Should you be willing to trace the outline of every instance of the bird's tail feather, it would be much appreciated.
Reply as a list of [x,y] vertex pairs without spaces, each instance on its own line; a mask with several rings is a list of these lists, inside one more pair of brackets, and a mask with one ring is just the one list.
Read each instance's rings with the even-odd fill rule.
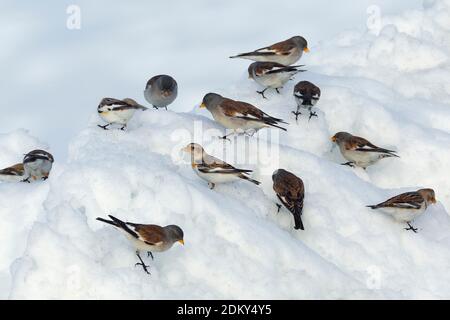
[[253,183],[257,185],[258,185],[262,184],[260,182],[249,177],[243,174],[241,174],[240,177],[241,178]]

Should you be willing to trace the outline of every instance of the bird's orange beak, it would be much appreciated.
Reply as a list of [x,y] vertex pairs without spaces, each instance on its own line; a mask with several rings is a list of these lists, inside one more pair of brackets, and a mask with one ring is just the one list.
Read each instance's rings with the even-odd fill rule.
[[189,146],[187,146],[183,148],[180,150],[184,152],[190,153],[190,149]]
[[184,240],[183,239],[181,240],[177,241],[183,245],[184,245]]
[[206,107],[205,103],[202,102],[200,106],[200,108],[206,108]]
[[310,51],[311,50],[307,47],[306,46],[303,50],[305,53],[309,53]]
[[336,142],[336,136],[332,136],[334,137],[331,137],[331,141],[334,142]]
[[434,204],[438,203],[437,202],[436,198],[433,197],[432,202]]

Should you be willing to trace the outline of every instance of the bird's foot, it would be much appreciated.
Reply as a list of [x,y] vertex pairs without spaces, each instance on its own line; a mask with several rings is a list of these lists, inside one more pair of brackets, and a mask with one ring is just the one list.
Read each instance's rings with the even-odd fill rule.
[[298,120],[298,116],[302,114],[301,112],[297,111],[292,111],[292,112],[296,117],[295,118],[297,122]]
[[160,109],[154,105],[152,105],[153,108],[157,110]]
[[120,130],[124,131],[127,126],[125,125],[121,127]]
[[277,209],[278,207],[277,213],[279,213],[282,208],[282,204],[281,206],[280,204],[276,203]]
[[165,106],[165,110],[168,111],[167,106]]
[[142,266],[143,270],[148,274],[150,275],[151,274],[148,270],[148,268],[151,266],[146,265],[142,262],[139,262],[134,265],[136,266]]
[[354,168],[355,166],[353,162],[348,162],[347,163],[343,163],[340,165],[346,166],[350,166],[348,167]]
[[46,176],[45,176],[41,179],[44,181],[45,181],[50,177]]
[[210,182],[209,181],[208,185],[211,190],[213,190],[215,186],[215,184]]
[[310,114],[309,119],[310,121],[312,117],[318,117],[317,113],[315,112],[310,111]]
[[145,264],[141,257],[138,250],[137,252],[136,250],[136,254],[140,261],[141,262],[139,262],[135,264],[135,267],[139,265],[139,266],[143,266],[142,267],[146,273],[150,275],[150,271],[149,273],[148,268],[151,266],[145,265]]
[[218,136],[219,139],[229,141],[231,144],[231,140],[227,137],[229,136],[227,135],[223,136]]
[[265,99],[267,99],[267,98],[264,94],[267,89],[268,88],[265,89],[261,91],[256,91],[258,94],[263,95],[261,96]]
[[23,180],[20,181],[23,182],[31,183],[30,178],[29,176],[28,178],[27,178]]
[[110,124],[107,124],[103,126],[101,125],[99,125],[97,126],[105,130],[110,130],[108,129],[107,129]]
[[280,89],[282,88],[275,88],[276,92],[279,94],[281,94],[279,90]]
[[410,228],[403,228],[408,231],[410,230],[414,232],[414,233],[418,233],[418,228],[414,228],[410,223],[407,223],[409,227]]
[[147,253],[147,257],[151,257],[152,259],[153,260],[154,260],[154,256],[153,256],[152,252],[148,251]]

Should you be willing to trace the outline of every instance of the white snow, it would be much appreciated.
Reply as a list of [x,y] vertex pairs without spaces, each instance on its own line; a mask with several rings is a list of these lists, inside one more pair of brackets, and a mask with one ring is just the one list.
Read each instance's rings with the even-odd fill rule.
[[[0,240],[0,298],[91,299],[145,299],[266,298],[309,299],[450,298],[450,191],[448,179],[450,168],[450,23],[450,0],[426,1],[424,8],[382,18],[379,33],[352,30],[317,45],[301,62],[307,65],[308,72],[300,74],[282,90],[282,94],[267,92],[268,100],[263,100],[255,91],[260,88],[245,75],[248,62],[232,60],[243,67],[241,77],[234,85],[220,88],[221,95],[255,104],[269,114],[289,121],[288,132],[264,128],[258,137],[241,137],[225,143],[215,138],[224,131],[206,110],[193,106],[189,113],[150,110],[136,113],[125,132],[118,130],[103,131],[96,126],[100,121],[93,104],[91,121],[69,145],[67,163],[58,163],[58,158],[48,181],[34,184],[0,183]],[[185,234],[185,246],[176,245],[166,253],[155,253],[155,260],[144,258],[150,265],[151,277],[134,265],[137,261],[134,250],[121,233],[94,219],[109,214],[128,221],[182,226]],[[260,188],[245,181],[218,186],[213,190],[191,170],[188,158],[179,150],[192,141],[202,144],[209,153],[240,167],[256,170],[252,177],[262,182]],[[378,203],[396,194],[423,187],[434,187],[438,201],[413,223],[419,230],[418,234],[403,230],[404,226],[386,215],[367,209],[365,205]],[[346,131],[365,137],[375,144],[398,151],[400,158],[385,159],[365,171],[341,166],[342,157],[329,138],[338,131]],[[306,190],[303,218],[306,231],[294,231],[292,214],[284,210],[277,214],[276,197],[272,190],[271,175],[276,168],[285,168],[303,178]],[[49,148],[22,130],[0,136],[0,165],[4,167],[21,161],[22,154],[37,147]],[[295,110],[293,87],[299,80],[309,80],[321,88],[322,96],[315,109],[320,117],[308,120],[305,113],[296,123],[291,111]],[[211,89],[206,87],[197,102]]]

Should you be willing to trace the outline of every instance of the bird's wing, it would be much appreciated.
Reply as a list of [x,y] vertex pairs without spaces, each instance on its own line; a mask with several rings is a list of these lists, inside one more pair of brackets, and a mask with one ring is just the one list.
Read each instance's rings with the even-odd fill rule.
[[126,224],[129,226],[134,229],[138,236],[138,239],[150,245],[157,245],[161,244],[164,240],[165,235],[164,230],[161,226],[153,225],[136,224],[128,222]]
[[415,192],[407,192],[391,198],[384,202],[379,204],[376,206],[377,208],[386,207],[396,208],[413,209],[420,209],[422,205],[425,200],[424,199],[419,193]]
[[345,147],[347,150],[351,150],[365,152],[374,152],[387,153],[392,154],[390,153],[395,153],[395,151],[382,148],[378,147],[379,146],[374,145],[367,140],[361,137],[353,136],[345,143]]
[[250,104],[245,102],[228,99],[225,99],[221,102],[220,107],[222,111],[226,116],[231,117],[239,118],[243,119],[261,121],[263,118],[264,114],[261,110]]
[[24,173],[24,169],[23,164],[16,164],[16,165],[0,170],[0,174],[4,175],[17,176],[22,176]]
[[293,50],[295,50],[296,47],[294,42],[290,40],[284,40],[286,41],[279,42],[267,47],[262,48],[254,51],[261,54],[272,55],[287,55],[291,54]]
[[221,160],[209,155],[204,155],[202,163],[196,164],[196,168],[200,171],[204,173],[215,173],[226,174],[247,173],[252,172],[252,170],[238,169],[227,163]]

